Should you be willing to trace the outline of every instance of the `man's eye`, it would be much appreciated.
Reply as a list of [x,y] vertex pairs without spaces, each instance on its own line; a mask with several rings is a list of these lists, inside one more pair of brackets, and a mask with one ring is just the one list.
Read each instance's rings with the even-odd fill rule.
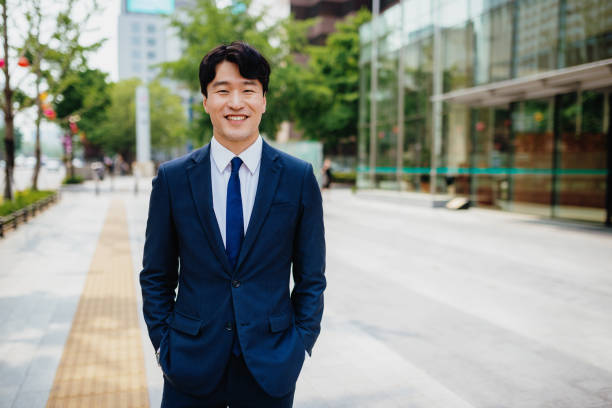
[[227,94],[229,92],[226,90],[218,90],[217,93],[223,94]]
[[248,89],[243,91],[246,93],[255,93],[255,91]]

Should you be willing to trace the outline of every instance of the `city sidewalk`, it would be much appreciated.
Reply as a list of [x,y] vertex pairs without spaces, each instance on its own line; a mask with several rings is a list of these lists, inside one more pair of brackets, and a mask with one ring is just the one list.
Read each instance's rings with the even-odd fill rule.
[[[472,209],[462,212],[407,205],[333,190],[325,192],[328,285],[322,332],[311,357],[306,360],[296,391],[295,408],[346,407],[557,407],[612,407],[612,327],[608,321],[612,303],[612,233],[602,228],[542,221],[534,217]],[[114,392],[143,389],[134,378],[144,374],[146,396],[136,395],[123,406],[160,406],[162,379],[142,320],[140,293],[137,278],[142,257],[150,180],[140,180],[137,195],[131,178],[115,179],[112,193],[108,179],[101,183],[99,196],[91,184],[63,192],[61,201],[0,241],[0,407],[36,407],[61,403],[62,378],[83,395],[97,396],[99,401]],[[113,377],[108,371],[93,368],[107,358],[121,371],[121,352],[135,375],[115,381],[96,379]],[[80,378],[63,377],[62,366],[82,361]],[[126,336],[124,341],[110,342],[109,335]],[[140,341],[133,341],[136,315]]]

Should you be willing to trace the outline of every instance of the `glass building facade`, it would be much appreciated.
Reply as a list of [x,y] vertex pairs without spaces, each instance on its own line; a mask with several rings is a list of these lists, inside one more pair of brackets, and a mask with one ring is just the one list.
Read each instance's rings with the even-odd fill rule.
[[390,7],[361,28],[359,141],[358,148],[358,187],[420,191],[468,198],[473,205],[554,217],[602,222],[610,221],[611,169],[611,137],[610,124],[612,80],[612,0],[404,0]]

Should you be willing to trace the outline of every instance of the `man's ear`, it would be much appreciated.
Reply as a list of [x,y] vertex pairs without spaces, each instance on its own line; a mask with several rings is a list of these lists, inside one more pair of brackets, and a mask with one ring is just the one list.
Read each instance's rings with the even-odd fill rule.
[[263,100],[263,110],[262,114],[266,112],[266,104],[267,104],[266,100],[266,96],[264,93]]
[[207,98],[204,94],[203,96],[203,102],[202,104],[206,113],[208,113],[207,108]]

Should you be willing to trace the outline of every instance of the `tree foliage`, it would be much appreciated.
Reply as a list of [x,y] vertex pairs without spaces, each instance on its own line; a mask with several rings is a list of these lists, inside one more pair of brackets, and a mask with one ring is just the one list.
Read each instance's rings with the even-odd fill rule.
[[[110,86],[110,103],[103,113],[106,118],[96,130],[88,134],[88,140],[93,144],[99,146],[106,154],[119,153],[129,162],[134,158],[136,145],[135,95],[136,89],[141,83],[139,79],[130,79],[117,82]],[[180,97],[173,94],[157,80],[149,84],[151,144],[154,151],[161,152],[168,152],[172,149],[183,147],[186,139],[185,116]]]
[[336,31],[328,36],[325,46],[313,46],[308,48],[309,63],[301,84],[300,97],[294,100],[294,118],[298,127],[303,131],[305,137],[323,141],[326,151],[334,151],[339,144],[343,142],[356,143],[358,116],[359,88],[359,27],[371,18],[370,12],[364,9],[343,21],[336,23]]

